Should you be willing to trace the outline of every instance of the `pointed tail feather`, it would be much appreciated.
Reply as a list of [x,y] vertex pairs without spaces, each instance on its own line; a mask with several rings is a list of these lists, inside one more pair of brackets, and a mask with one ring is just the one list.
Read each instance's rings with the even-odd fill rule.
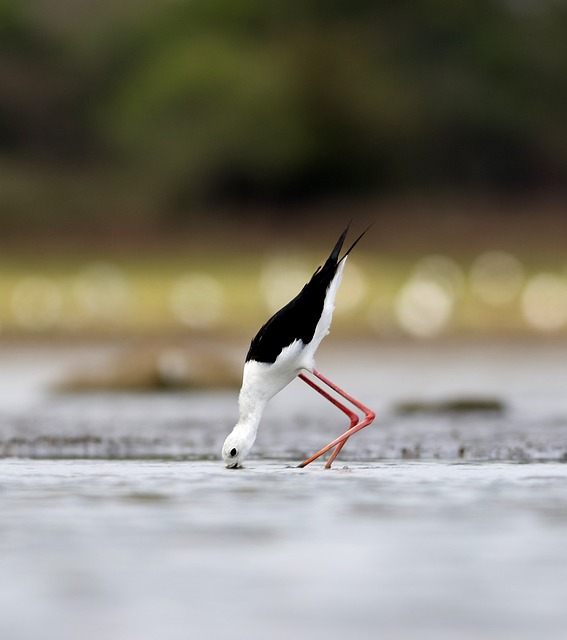
[[350,221],[349,223],[339,238],[329,257],[325,263],[330,263],[334,265],[338,264],[339,260],[339,256],[345,239],[350,227]]
[[[351,220],[340,236],[333,249],[329,257],[326,261],[324,267],[331,266],[335,267],[346,258],[355,246],[370,228],[372,224],[355,240],[339,261],[339,256],[350,227],[352,220]],[[322,268],[319,266],[316,273]]]
[[[339,262],[341,262],[345,259],[360,240],[368,231],[372,226],[372,224],[371,224],[364,230],[352,244],[345,253]],[[347,228],[343,234],[343,236],[346,235],[346,230],[347,232],[349,227],[347,227]],[[341,238],[344,240],[344,237]],[[350,222],[349,225],[350,227]],[[342,242],[341,245],[342,247]]]

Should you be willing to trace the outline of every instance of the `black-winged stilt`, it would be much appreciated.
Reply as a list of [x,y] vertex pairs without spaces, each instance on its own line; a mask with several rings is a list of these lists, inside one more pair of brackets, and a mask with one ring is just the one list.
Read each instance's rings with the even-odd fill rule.
[[[268,320],[252,340],[244,365],[242,385],[239,396],[239,421],[225,440],[222,450],[222,457],[228,468],[240,467],[254,443],[263,411],[270,399],[297,377],[301,379],[345,413],[350,419],[350,425],[347,431],[298,466],[303,468],[328,451],[334,449],[325,466],[329,468],[349,437],[371,423],[375,417],[375,413],[329,380],[314,368],[314,355],[323,338],[329,333],[336,296],[347,257],[366,231],[359,236],[339,260],[339,256],[349,228],[348,226],[341,235],[323,267],[319,267],[297,296]],[[364,413],[364,417],[361,422],[358,415],[319,384],[317,380]],[[309,372],[314,377],[307,377],[304,372]]]

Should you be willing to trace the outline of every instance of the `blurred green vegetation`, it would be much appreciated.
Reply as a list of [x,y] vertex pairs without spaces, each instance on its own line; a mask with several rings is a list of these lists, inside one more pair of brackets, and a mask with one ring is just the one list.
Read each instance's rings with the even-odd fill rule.
[[550,0],[324,0],[225,0],[90,2],[83,0],[0,0],[0,231],[59,230],[105,224],[159,230],[215,212],[269,205],[286,206],[331,199],[418,193],[487,193],[564,192],[567,178],[567,4]]

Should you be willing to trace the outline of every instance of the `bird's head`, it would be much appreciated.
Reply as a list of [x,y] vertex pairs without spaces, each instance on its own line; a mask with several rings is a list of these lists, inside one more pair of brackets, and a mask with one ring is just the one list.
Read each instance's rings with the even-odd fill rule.
[[222,449],[222,457],[224,462],[228,468],[235,468],[242,467],[242,463],[250,451],[253,441],[251,442],[249,437],[239,429],[238,426],[229,434],[224,443]]

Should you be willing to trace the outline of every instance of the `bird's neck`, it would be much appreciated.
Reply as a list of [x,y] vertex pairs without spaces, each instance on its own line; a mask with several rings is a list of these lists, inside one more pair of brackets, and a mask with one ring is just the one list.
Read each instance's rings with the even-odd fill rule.
[[253,398],[246,394],[241,393],[239,400],[239,425],[240,425],[256,434],[264,409],[267,403],[264,399]]
[[240,391],[239,398],[239,420],[237,428],[245,433],[246,437],[250,438],[254,441],[264,410],[271,396],[271,394],[265,392],[261,385],[257,384],[258,380],[255,375],[251,375],[251,370],[255,367],[249,367],[249,362],[245,368],[243,384]]

